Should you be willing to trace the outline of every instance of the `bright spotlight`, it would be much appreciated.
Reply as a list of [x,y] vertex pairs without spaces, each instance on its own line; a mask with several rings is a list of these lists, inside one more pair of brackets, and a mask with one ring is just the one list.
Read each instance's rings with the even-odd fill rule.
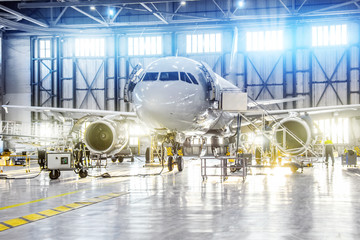
[[181,1],[181,3],[180,4],[184,6],[185,4],[186,6],[186,1]]
[[238,4],[239,7],[243,7],[244,5],[244,1],[242,0],[243,1],[239,1]]
[[114,14],[114,10],[113,9],[109,9],[108,12],[109,16],[113,16]]
[[90,6],[90,10],[96,10],[95,6]]

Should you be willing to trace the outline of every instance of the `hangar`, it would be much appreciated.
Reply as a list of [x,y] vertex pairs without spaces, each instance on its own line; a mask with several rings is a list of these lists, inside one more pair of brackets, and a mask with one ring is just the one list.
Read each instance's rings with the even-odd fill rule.
[[360,190],[357,183],[360,175],[356,160],[360,152],[360,52],[359,27],[360,1],[320,0],[147,0],[137,1],[115,0],[0,0],[0,7],[0,82],[1,125],[0,196],[0,238],[31,239],[269,239],[358,239],[360,235],[358,218]]

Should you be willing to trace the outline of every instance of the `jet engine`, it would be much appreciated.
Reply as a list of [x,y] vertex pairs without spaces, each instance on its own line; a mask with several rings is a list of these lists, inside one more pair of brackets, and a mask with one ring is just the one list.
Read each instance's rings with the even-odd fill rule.
[[84,140],[86,145],[91,152],[101,154],[106,154],[110,155],[119,152],[127,145],[128,141],[128,133],[125,125],[120,122],[107,119],[101,119],[93,122],[86,128]]
[[292,155],[296,155],[301,154],[305,152],[307,147],[310,145],[312,136],[311,134],[311,130],[307,122],[301,118],[297,117],[289,117],[283,119],[279,122],[275,124],[273,128],[274,134],[274,140],[276,145],[285,153]]

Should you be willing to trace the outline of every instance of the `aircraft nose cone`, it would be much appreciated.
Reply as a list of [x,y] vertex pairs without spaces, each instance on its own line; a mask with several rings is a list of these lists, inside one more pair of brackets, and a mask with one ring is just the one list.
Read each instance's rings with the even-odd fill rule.
[[134,97],[133,97],[135,105],[145,107],[148,109],[164,111],[170,110],[165,108],[167,106],[174,102],[174,96],[172,93],[171,87],[167,84],[163,85],[159,85],[158,83],[151,83],[149,84],[145,83],[141,83],[139,87],[137,86],[134,90]]
[[207,107],[203,93],[196,85],[184,83],[180,81],[168,81],[170,82],[159,81],[138,83],[134,89],[133,96],[133,103],[138,117],[145,123],[153,128],[165,128],[173,130],[178,130],[191,128],[197,115]]

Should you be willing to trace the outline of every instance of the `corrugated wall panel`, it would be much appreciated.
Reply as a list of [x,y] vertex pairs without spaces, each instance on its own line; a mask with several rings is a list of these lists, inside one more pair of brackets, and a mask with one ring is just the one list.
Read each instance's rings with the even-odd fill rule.
[[[350,103],[359,103],[359,46],[355,45],[351,47],[312,48],[311,43],[311,25],[303,24],[284,27],[285,47],[284,52],[245,52],[245,34],[248,29],[238,26],[238,52],[232,58],[234,32],[236,28],[229,28],[222,30],[199,30],[195,29],[190,32],[159,33],[163,38],[163,55],[156,56],[127,57],[127,35],[107,36],[107,56],[106,69],[101,69],[92,87],[99,89],[92,91],[98,103],[96,103],[92,94],[88,95],[82,108],[97,108],[97,104],[102,108],[112,109],[114,105],[115,80],[113,78],[117,68],[118,95],[119,103],[118,110],[128,110],[123,101],[123,89],[126,79],[134,66],[140,62],[145,67],[152,61],[161,57],[174,55],[185,56],[208,63],[216,72],[245,90],[246,89],[251,97],[260,99],[281,98],[292,95],[295,87],[297,95],[305,95],[307,100],[298,102],[297,107],[305,107],[319,105],[347,104],[348,91],[351,92]],[[17,92],[20,85],[29,92],[29,42],[29,38],[11,38],[6,41],[9,47],[6,51],[6,84],[8,93]],[[223,32],[223,52],[214,54],[186,54],[186,35],[204,33],[208,32]],[[62,81],[63,107],[72,107],[73,82],[72,84],[73,68],[74,37],[64,37],[61,41],[64,59],[62,59]],[[76,62],[90,85],[102,63],[101,59],[78,58]],[[358,23],[350,23],[348,27],[350,44],[358,44]],[[296,28],[295,55],[295,86],[293,80],[293,69],[294,65],[291,47],[291,28]],[[88,88],[78,68],[76,68],[76,84],[78,88]],[[87,91],[76,91],[77,108],[79,107]],[[332,81],[344,81],[340,83],[333,82],[333,87],[324,81],[334,73]],[[48,71],[45,67],[40,67],[41,76],[45,76]],[[105,103],[105,90],[101,91],[105,86],[107,76],[107,85],[106,95],[109,100]],[[50,83],[47,79],[42,84],[46,88],[50,87]],[[115,68],[115,51],[118,51],[117,65]],[[42,99],[46,99],[48,93],[42,92]],[[12,83],[13,79],[21,79],[19,83]],[[114,45],[116,36],[118,40],[116,48]],[[44,60],[45,64],[50,64],[49,60]],[[346,81],[350,79],[348,90]],[[26,66],[28,69],[17,70]],[[262,82],[267,80],[267,86]],[[285,92],[282,84],[286,85]],[[37,75],[37,68],[33,71]],[[157,35],[155,32],[150,35]],[[144,34],[139,31],[139,35]]]
[[[4,39],[4,56],[5,72],[4,76],[5,86],[5,90],[4,103],[8,102],[15,105],[30,105],[30,96],[31,92],[30,83],[30,42],[29,37],[16,37]],[[6,120],[19,121],[19,111],[9,111],[9,113],[5,115]],[[21,113],[21,121],[26,122],[31,122],[30,114]]]
[[336,47],[338,48],[327,49],[329,48],[315,49],[313,51],[312,71],[313,83],[313,99],[315,106],[325,106],[343,104],[347,104],[347,91],[346,93],[347,87],[346,82],[342,83],[335,83],[341,81],[347,81],[347,69],[346,52],[346,48],[342,48]]

